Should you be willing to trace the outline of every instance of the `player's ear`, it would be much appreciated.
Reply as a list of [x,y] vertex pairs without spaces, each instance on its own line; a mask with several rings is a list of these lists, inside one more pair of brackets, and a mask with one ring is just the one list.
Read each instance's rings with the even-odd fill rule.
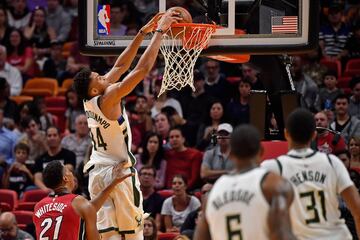
[[261,161],[262,161],[262,157],[264,153],[264,149],[262,145],[260,143],[260,148],[257,155],[257,160],[256,164],[259,165],[260,165]]
[[289,133],[285,127],[284,132],[284,136],[287,142],[290,142],[291,140],[290,134]]
[[91,87],[89,92],[90,94],[88,95],[92,96],[94,96],[98,95],[99,92],[97,88],[92,87],[92,89]]

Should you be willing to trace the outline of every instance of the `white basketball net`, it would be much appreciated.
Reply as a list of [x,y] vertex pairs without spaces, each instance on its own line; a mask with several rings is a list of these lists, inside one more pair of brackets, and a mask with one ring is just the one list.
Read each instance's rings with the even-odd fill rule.
[[183,26],[174,28],[170,28],[167,32],[163,34],[162,41],[160,49],[165,59],[165,68],[160,91],[158,97],[167,90],[175,89],[179,90],[188,85],[195,91],[195,88],[193,84],[193,72],[195,64],[202,50],[207,47],[212,33],[215,32],[215,27],[204,24],[199,24],[199,26]]

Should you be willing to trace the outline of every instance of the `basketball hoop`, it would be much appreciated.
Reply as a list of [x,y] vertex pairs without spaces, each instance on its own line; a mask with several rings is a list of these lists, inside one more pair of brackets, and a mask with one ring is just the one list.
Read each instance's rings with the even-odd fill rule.
[[158,97],[167,90],[175,89],[179,90],[188,85],[195,91],[195,88],[193,84],[193,72],[195,64],[202,50],[207,48],[211,35],[216,31],[216,25],[210,24],[179,23],[177,24],[173,24],[167,32],[163,34],[160,50],[164,57],[165,61],[165,69],[161,87]]

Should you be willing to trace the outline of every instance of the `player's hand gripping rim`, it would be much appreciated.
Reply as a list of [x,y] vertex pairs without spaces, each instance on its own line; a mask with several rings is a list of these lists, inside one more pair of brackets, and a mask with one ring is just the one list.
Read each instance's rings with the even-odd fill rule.
[[159,21],[157,29],[161,29],[163,31],[161,32],[166,32],[171,26],[171,25],[179,22],[183,20],[183,18],[179,16],[182,14],[176,11],[169,11],[164,13],[163,14],[160,20]]

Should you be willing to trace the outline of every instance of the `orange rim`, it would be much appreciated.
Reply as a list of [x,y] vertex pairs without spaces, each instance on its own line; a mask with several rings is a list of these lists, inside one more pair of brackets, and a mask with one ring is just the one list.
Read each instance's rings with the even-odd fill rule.
[[178,28],[182,27],[193,28],[197,27],[200,28],[212,28],[214,32],[215,31],[217,27],[217,25],[213,24],[208,24],[192,23],[175,23],[177,24],[173,24],[172,23],[171,28]]

